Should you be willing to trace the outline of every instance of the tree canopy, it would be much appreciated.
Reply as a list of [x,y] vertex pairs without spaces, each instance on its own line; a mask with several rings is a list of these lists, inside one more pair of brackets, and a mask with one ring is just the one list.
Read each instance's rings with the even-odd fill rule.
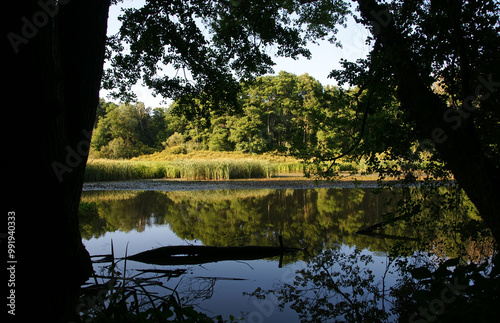
[[[349,14],[372,32],[367,40],[372,48],[367,58],[355,62],[341,61],[343,68],[330,73],[339,83],[358,87],[358,92],[347,98],[355,114],[349,119],[357,124],[345,131],[342,143],[333,146],[326,144],[320,149],[310,149],[303,145],[305,136],[313,132],[312,115],[303,114],[301,122],[307,130],[294,134],[293,149],[297,155],[317,158],[321,163],[332,164],[341,156],[356,154],[369,155],[371,164],[383,173],[391,173],[391,169],[380,167],[379,152],[384,150],[388,159],[412,161],[420,158],[422,151],[432,151],[436,159],[443,162],[492,226],[500,228],[500,222],[489,200],[498,200],[500,192],[496,183],[500,180],[498,140],[499,135],[498,92],[499,58],[497,45],[500,39],[499,3],[487,0],[430,2],[413,0],[393,1],[358,0],[352,8],[347,1],[292,1],[285,0],[272,2],[252,1],[148,1],[143,8],[127,9],[122,16],[123,25],[119,34],[112,38],[109,55],[112,69],[105,79],[104,85],[119,89],[118,93],[127,98],[127,87],[141,79],[159,94],[199,103],[194,110],[192,103],[180,106],[191,107],[186,113],[208,118],[210,110],[222,111],[237,108],[236,99],[241,81],[272,70],[272,54],[291,57],[308,56],[307,43],[327,38],[333,45],[339,45],[335,36]],[[332,113],[321,126],[314,130],[318,133],[331,125],[330,121],[338,118],[338,113]],[[172,65],[177,72],[174,77],[158,73],[162,67]],[[279,124],[275,124],[272,141],[279,142],[283,139]],[[273,124],[273,112],[268,110],[269,126]],[[228,133],[219,128],[219,138]],[[272,106],[271,99],[263,105]]]
[[[116,89],[115,94],[127,99],[131,98],[130,86],[142,78],[144,84],[163,96],[176,98],[194,95],[202,97],[204,101],[231,101],[238,88],[238,82],[242,79],[271,72],[273,63],[268,51],[272,49],[275,55],[296,58],[300,55],[310,58],[310,52],[306,47],[307,39],[314,39],[327,36],[336,41],[330,30],[336,30],[336,24],[345,22],[345,15],[348,11],[348,6],[341,1],[322,1],[320,5],[303,5],[294,1],[275,1],[271,2],[253,1],[147,1],[143,8],[126,9],[121,17],[122,25],[119,33],[109,39],[108,58],[112,66],[105,75],[103,84],[105,88]],[[160,72],[168,65],[176,71],[174,76]],[[325,25],[312,26],[309,22],[315,18],[322,19]],[[303,27],[307,29],[306,35],[302,31]]]
[[[299,76],[282,71],[276,76],[257,77],[254,81],[241,83],[236,102],[236,106],[225,112],[212,107],[206,107],[197,99],[192,102],[176,101],[168,109],[158,108],[145,108],[142,103],[118,105],[101,100],[92,146],[99,155],[110,158],[125,158],[149,153],[153,151],[183,146],[184,151],[191,150],[239,151],[249,153],[258,153],[278,151],[306,158],[315,155],[325,154],[324,150],[334,150],[348,142],[348,137],[356,134],[356,111],[348,100],[356,91],[352,89],[346,90],[331,86],[324,87],[314,78],[306,74]],[[190,117],[199,107],[206,109],[206,113]]]
[[[272,55],[291,57],[310,56],[307,44],[324,38],[337,45],[336,32],[349,15],[372,32],[369,41],[373,48],[367,58],[356,62],[343,61],[343,69],[330,74],[340,83],[360,88],[347,98],[354,114],[345,113],[345,122],[355,124],[355,132],[342,131],[346,140],[335,145],[309,149],[302,141],[312,133],[314,115],[305,113],[295,121],[311,129],[291,132],[296,153],[332,163],[341,155],[368,153],[372,164],[387,172],[373,152],[387,149],[389,158],[412,160],[421,149],[432,150],[463,188],[499,242],[500,236],[500,194],[499,141],[500,59],[498,48],[500,37],[499,2],[489,0],[457,0],[435,1],[407,0],[357,0],[352,8],[347,0],[284,0],[272,1],[250,0],[149,0],[140,8],[125,10],[121,18],[123,25],[118,34],[106,40],[106,22],[110,1],[92,0],[52,1],[9,1],[4,11],[3,37],[6,59],[7,92],[13,98],[22,98],[22,107],[30,112],[30,118],[23,125],[29,137],[37,138],[36,144],[26,150],[26,143],[18,138],[8,145],[12,156],[19,156],[23,163],[10,159],[6,168],[13,177],[30,169],[34,191],[43,192],[24,208],[34,205],[41,211],[51,212],[52,222],[37,216],[28,237],[41,242],[30,247],[33,268],[40,268],[48,249],[66,260],[66,286],[56,286],[47,278],[40,288],[53,294],[38,305],[51,321],[68,321],[74,318],[74,305],[80,283],[88,277],[92,268],[78,231],[77,211],[88,152],[88,138],[95,119],[104,60],[110,63],[101,84],[126,100],[133,97],[128,88],[140,80],[160,95],[180,100],[184,107],[196,107],[185,112],[188,119],[211,117],[210,111],[229,111],[236,108],[242,82],[272,71]],[[112,131],[119,122],[112,117],[118,112],[135,116],[134,122],[122,125],[125,130],[116,144],[126,146],[128,142],[148,140],[154,145],[155,138],[152,133],[136,131],[142,126],[140,109],[118,108],[110,114],[109,126]],[[284,142],[284,130],[276,122],[272,139],[273,144]],[[16,200],[12,195],[22,189],[16,177],[6,201]],[[341,111],[325,116],[326,130]],[[10,109],[7,120],[18,120],[18,110]],[[63,176],[53,170],[55,162],[66,170]],[[221,127],[214,132],[223,139],[228,132]],[[313,112],[315,103],[312,99],[306,107]],[[30,214],[30,210],[19,207],[18,213]],[[221,140],[214,140],[211,147],[217,148]],[[53,267],[46,270],[48,278],[52,275]],[[214,118],[224,117],[224,113],[215,113]]]
[[[234,112],[244,107],[236,101],[242,85],[256,75],[272,72],[272,54],[295,58],[301,55],[310,58],[307,43],[327,38],[333,45],[341,45],[335,37],[339,27],[345,24],[347,15],[352,15],[356,21],[371,29],[373,35],[367,40],[373,47],[367,58],[356,62],[342,61],[343,69],[330,73],[339,83],[359,87],[359,93],[351,96],[347,104],[356,105],[357,135],[345,133],[342,149],[328,149],[324,151],[306,151],[299,145],[305,141],[296,139],[298,155],[319,157],[325,161],[334,160],[341,155],[352,154],[363,137],[373,143],[363,153],[379,152],[391,142],[392,155],[412,159],[411,152],[431,149],[454,134],[458,128],[473,121],[482,125],[476,129],[486,155],[498,165],[498,120],[496,91],[491,66],[496,66],[498,31],[498,5],[490,1],[459,1],[450,6],[412,1],[393,1],[380,6],[374,1],[359,1],[355,11],[346,1],[319,1],[276,1],[271,4],[258,1],[175,1],[171,2],[149,1],[141,8],[125,10],[120,19],[123,23],[119,33],[109,39],[108,58],[112,67],[107,71],[103,85],[116,90],[115,94],[126,100],[134,96],[129,87],[141,79],[159,95],[190,101],[187,105],[180,102],[177,108],[183,107],[185,116],[210,119],[210,112],[230,111]],[[435,115],[427,115],[423,107],[412,113],[408,108],[411,95],[404,95],[399,79],[409,80],[418,76],[420,85],[433,93],[447,109],[437,114],[438,119],[430,129],[417,129],[415,113],[435,120]],[[396,29],[398,36],[391,36],[392,42],[403,40],[405,45],[389,53],[381,30],[392,25]],[[339,117],[336,113],[320,126],[326,128]],[[416,73],[402,75],[402,69],[411,65]],[[273,111],[268,111],[268,134],[273,122]],[[174,76],[161,71],[169,65],[176,71]],[[259,84],[272,92],[272,86],[261,79]],[[310,129],[304,131],[303,138],[313,131],[322,133],[323,129]],[[281,100],[281,93],[265,103],[272,107],[272,100]],[[313,115],[309,115],[301,121],[307,126]],[[396,122],[384,121],[389,113]],[[252,127],[253,120],[246,118],[247,123]],[[261,145],[257,136],[254,143]],[[244,135],[236,132],[232,137]]]

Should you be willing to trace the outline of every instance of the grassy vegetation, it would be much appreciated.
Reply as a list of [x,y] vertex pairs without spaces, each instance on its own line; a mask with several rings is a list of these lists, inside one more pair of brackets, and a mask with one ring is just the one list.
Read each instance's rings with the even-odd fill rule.
[[292,158],[269,154],[255,155],[232,152],[195,151],[187,154],[169,154],[164,152],[147,155],[127,160],[95,159],[89,158],[85,175],[85,181],[100,181],[159,178],[180,178],[192,180],[221,180],[251,178],[268,178],[278,173],[291,172],[303,172],[303,166],[300,161]]
[[[82,322],[181,322],[236,322],[231,315],[228,320],[224,320],[221,315],[211,317],[195,310],[193,306],[183,304],[184,300],[180,296],[176,289],[165,286],[164,282],[183,275],[187,269],[177,269],[143,270],[132,276],[127,276],[127,259],[123,260],[123,264],[119,266],[122,261],[115,258],[113,246],[111,244],[111,253],[100,260],[111,264],[102,267],[101,274],[94,274],[92,278],[82,286],[80,300],[76,309]],[[152,286],[164,293],[154,292],[148,289]]]
[[[85,181],[101,181],[162,178],[180,178],[190,180],[218,180],[268,178],[284,173],[304,173],[311,170],[311,165],[306,165],[295,158],[279,155],[275,153],[251,154],[236,152],[205,151],[179,152],[175,153],[166,150],[164,151],[129,159],[101,159],[90,156],[85,175]],[[424,162],[408,165],[401,162],[386,160],[384,154],[380,154],[380,167],[391,168],[394,173],[391,178],[405,175],[405,168],[412,169],[418,178],[424,178],[427,170],[433,166],[428,157],[424,158]],[[365,159],[357,161],[339,160],[332,170],[341,173],[345,176],[348,172],[353,175],[370,174]]]
[[239,160],[225,159],[220,159],[214,160],[202,159],[167,161],[145,161],[115,160],[100,159],[91,161],[87,166],[85,177],[85,181],[127,180],[132,179],[161,178],[182,178],[192,180],[222,180],[244,178],[266,178],[271,176],[276,173],[276,170],[270,162],[264,160],[252,159]]
[[250,159],[266,160],[273,164],[288,163],[293,163],[299,166],[301,162],[295,158],[281,155],[274,153],[251,154],[247,153],[232,151],[220,151],[200,150],[196,150],[186,153],[181,150],[178,150],[170,148],[162,151],[151,154],[133,158],[130,160],[137,161],[168,161],[183,160],[204,159],[208,159],[212,160],[217,159],[231,159],[233,160]]
[[[181,178],[191,180],[217,180],[263,178],[269,178],[281,173],[302,173],[306,170],[304,165],[301,161],[294,158],[271,153],[257,154],[248,154],[239,152],[193,151],[189,153],[173,153],[169,151],[163,151],[130,159],[103,159],[90,157],[87,166],[85,177],[85,181],[99,181],[168,178]],[[341,172],[349,172],[356,173],[364,171],[366,167],[362,160],[360,163],[350,162],[340,162],[334,169]]]
[[121,180],[137,179],[156,178],[175,178],[180,177],[180,171],[175,166],[168,162],[136,162],[127,160],[94,159],[96,160],[89,161],[86,168],[84,180],[87,181],[98,181]]

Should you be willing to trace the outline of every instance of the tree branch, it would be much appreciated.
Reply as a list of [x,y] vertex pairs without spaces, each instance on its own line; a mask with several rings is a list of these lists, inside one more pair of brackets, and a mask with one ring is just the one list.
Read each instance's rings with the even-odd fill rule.
[[[369,91],[367,100],[366,102],[359,134],[355,141],[351,146],[351,147],[344,152],[339,155],[332,158],[328,160],[331,164],[323,173],[323,175],[327,175],[328,173],[333,167],[338,159],[342,158],[348,155],[356,149],[359,145],[363,137],[366,127],[367,118],[370,105],[370,99],[373,92]],[[359,98],[362,93],[365,89],[366,86],[361,86],[359,90],[355,95],[356,101],[359,106]],[[368,85],[371,81],[367,82]]]

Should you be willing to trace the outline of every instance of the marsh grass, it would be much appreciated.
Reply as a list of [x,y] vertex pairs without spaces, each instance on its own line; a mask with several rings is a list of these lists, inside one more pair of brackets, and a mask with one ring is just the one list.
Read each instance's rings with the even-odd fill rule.
[[183,178],[197,180],[223,180],[249,178],[269,178],[274,172],[273,168],[270,162],[264,160],[250,159],[220,159],[214,160],[194,159],[192,160],[174,161],[175,165],[181,170],[180,177]]
[[[266,153],[258,155],[238,152],[194,151],[187,153],[170,153],[164,151],[129,159],[94,159],[90,158],[86,168],[85,181],[101,181],[166,178],[171,179],[180,178],[188,180],[219,180],[267,178],[286,173],[310,173],[310,165],[292,157],[280,155],[276,153]],[[340,161],[334,166],[334,171],[356,173],[366,172],[366,163],[362,160],[358,162]]]
[[118,160],[96,159],[88,163],[85,174],[85,181],[102,181],[119,180],[142,179],[165,178],[181,178],[191,180],[221,180],[254,178],[267,178],[276,173],[276,167],[270,162],[266,160],[252,159],[191,159],[167,161]]
[[180,177],[180,171],[174,164],[167,162],[136,162],[128,160],[119,160],[95,159],[88,163],[86,168],[84,180],[87,181],[98,181],[121,180],[137,179],[158,178],[176,178]]

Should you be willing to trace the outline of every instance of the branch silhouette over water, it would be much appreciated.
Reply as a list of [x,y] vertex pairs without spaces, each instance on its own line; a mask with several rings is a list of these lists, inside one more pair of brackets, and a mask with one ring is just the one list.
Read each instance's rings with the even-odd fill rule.
[[207,246],[185,245],[179,246],[168,246],[146,251],[128,257],[126,259],[156,265],[184,265],[201,264],[229,260],[254,260],[278,256],[282,257],[286,253],[291,253],[300,251],[302,249],[294,248],[286,248],[282,246],[278,247],[264,246],[243,246],[225,247]]

